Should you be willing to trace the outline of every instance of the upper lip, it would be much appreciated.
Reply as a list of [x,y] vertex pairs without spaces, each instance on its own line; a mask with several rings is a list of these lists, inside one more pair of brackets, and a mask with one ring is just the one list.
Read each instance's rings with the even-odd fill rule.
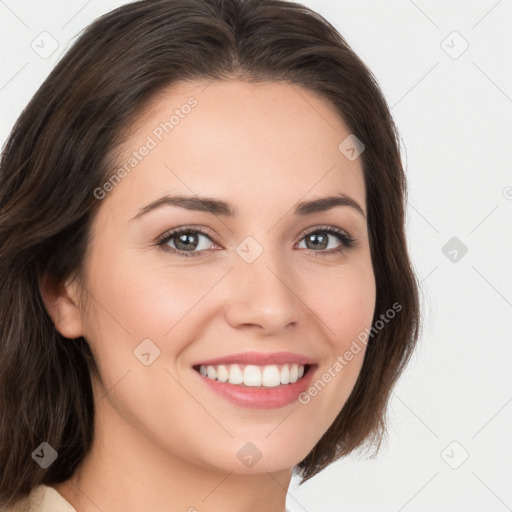
[[316,364],[312,359],[306,356],[290,352],[276,352],[272,353],[250,352],[245,352],[243,353],[232,354],[211,359],[199,361],[193,364],[193,366],[205,365],[236,364],[242,364],[246,365],[250,364],[262,366],[274,364],[278,364],[295,363],[303,365],[311,364],[309,365]]

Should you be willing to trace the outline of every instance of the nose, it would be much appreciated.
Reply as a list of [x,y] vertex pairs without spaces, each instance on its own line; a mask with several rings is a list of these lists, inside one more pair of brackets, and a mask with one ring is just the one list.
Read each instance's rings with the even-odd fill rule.
[[284,329],[288,329],[297,324],[300,312],[304,305],[294,288],[298,288],[297,279],[293,274],[293,270],[284,262],[283,258],[275,257],[266,250],[253,263],[248,263],[241,258],[237,258],[234,269],[229,274],[228,292],[229,300],[226,310],[226,317],[229,324],[236,329],[245,328],[251,328],[260,332],[265,335],[272,335],[281,333]]

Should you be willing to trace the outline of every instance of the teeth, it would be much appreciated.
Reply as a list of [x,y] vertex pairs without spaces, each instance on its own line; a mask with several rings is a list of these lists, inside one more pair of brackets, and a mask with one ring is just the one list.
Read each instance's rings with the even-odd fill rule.
[[261,386],[262,382],[262,374],[261,369],[254,365],[249,365],[245,367],[243,374],[243,381],[246,386]]
[[298,379],[298,366],[299,365],[295,364],[291,366],[290,373],[290,382],[296,382]]
[[281,373],[278,367],[274,365],[264,367],[261,373],[261,377],[262,383],[265,387],[275,387],[281,385]]
[[224,382],[228,381],[229,377],[229,373],[225,365],[219,365],[217,368],[217,378],[220,382]]
[[284,365],[281,371],[281,382],[282,384],[286,384],[290,383],[290,374],[289,370],[288,365]]
[[238,365],[234,364],[236,365],[230,365],[228,370],[229,376],[229,383],[234,384],[239,384],[243,383],[243,373]]
[[227,382],[237,385],[244,384],[245,386],[258,387],[274,387],[291,383],[294,383],[304,375],[304,365],[295,364],[273,365],[262,366],[233,364],[227,365],[201,365],[199,369],[200,374],[205,377],[222,382]]
[[207,366],[206,371],[207,369],[207,374],[208,378],[213,379],[217,379],[217,371],[215,367],[213,366]]

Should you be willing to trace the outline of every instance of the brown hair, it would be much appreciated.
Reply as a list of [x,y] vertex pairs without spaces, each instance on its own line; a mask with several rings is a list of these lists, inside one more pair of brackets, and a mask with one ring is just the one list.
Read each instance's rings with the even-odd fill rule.
[[[418,337],[419,311],[417,282],[407,252],[404,223],[406,183],[400,156],[398,135],[387,105],[373,76],[332,25],[302,4],[279,0],[145,0],[127,4],[103,16],[87,28],[46,79],[18,119],[2,152],[0,171],[0,506],[19,500],[37,485],[57,483],[69,479],[92,444],[94,408],[90,372],[97,371],[89,346],[83,337],[70,342],[59,334],[45,308],[40,291],[41,278],[48,275],[58,283],[82,269],[91,221],[100,203],[93,193],[112,173],[112,154],[129,127],[152,98],[165,88],[182,80],[236,78],[249,81],[283,81],[305,87],[330,101],[352,133],[367,146],[362,154],[371,254],[377,289],[374,322],[396,302],[402,306],[401,312],[369,341],[360,375],[349,398],[337,418],[309,454],[295,469],[302,477],[302,483],[345,454],[366,444],[378,447],[385,431],[385,410],[393,386],[408,360]],[[30,455],[43,442],[47,442],[59,453],[55,462],[43,470]]]

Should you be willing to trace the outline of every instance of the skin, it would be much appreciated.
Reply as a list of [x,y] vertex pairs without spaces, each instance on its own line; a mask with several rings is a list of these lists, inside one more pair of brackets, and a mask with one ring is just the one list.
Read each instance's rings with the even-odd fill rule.
[[[155,128],[193,95],[199,103],[103,200],[92,226],[92,236],[86,257],[85,287],[88,303],[80,303],[80,285],[73,278],[56,287],[45,283],[45,299],[57,329],[67,338],[86,337],[99,367],[100,378],[93,377],[96,413],[93,448],[69,481],[53,486],[79,511],[191,511],[283,512],[293,469],[311,450],[340,412],[355,383],[363,361],[364,348],[306,406],[296,401],[282,408],[266,410],[240,407],[213,393],[197,376],[191,365],[200,360],[246,351],[272,352],[289,351],[308,356],[318,362],[317,379],[345,352],[359,333],[372,324],[376,292],[365,216],[347,205],[300,217],[291,212],[297,202],[342,193],[357,201],[366,216],[365,193],[361,159],[349,161],[337,148],[350,133],[331,104],[306,89],[281,82],[250,83],[235,80],[229,81],[183,83],[161,93],[139,119],[120,150],[120,166],[144,143]],[[142,207],[167,193],[215,197],[232,203],[240,213],[234,219],[172,206],[161,207],[136,220],[131,220]],[[156,245],[157,238],[172,228],[191,225],[205,229],[209,238],[201,236],[198,257],[180,257]],[[329,246],[306,245],[305,229],[325,225],[339,227],[356,240],[355,247],[336,253],[326,254],[344,242],[329,233]],[[160,356],[146,367],[132,353],[147,337],[160,349]],[[235,250],[250,235],[264,250],[250,265]],[[250,440],[263,455],[252,468],[246,468],[236,454]],[[175,248],[180,244],[176,237],[166,245]]]

